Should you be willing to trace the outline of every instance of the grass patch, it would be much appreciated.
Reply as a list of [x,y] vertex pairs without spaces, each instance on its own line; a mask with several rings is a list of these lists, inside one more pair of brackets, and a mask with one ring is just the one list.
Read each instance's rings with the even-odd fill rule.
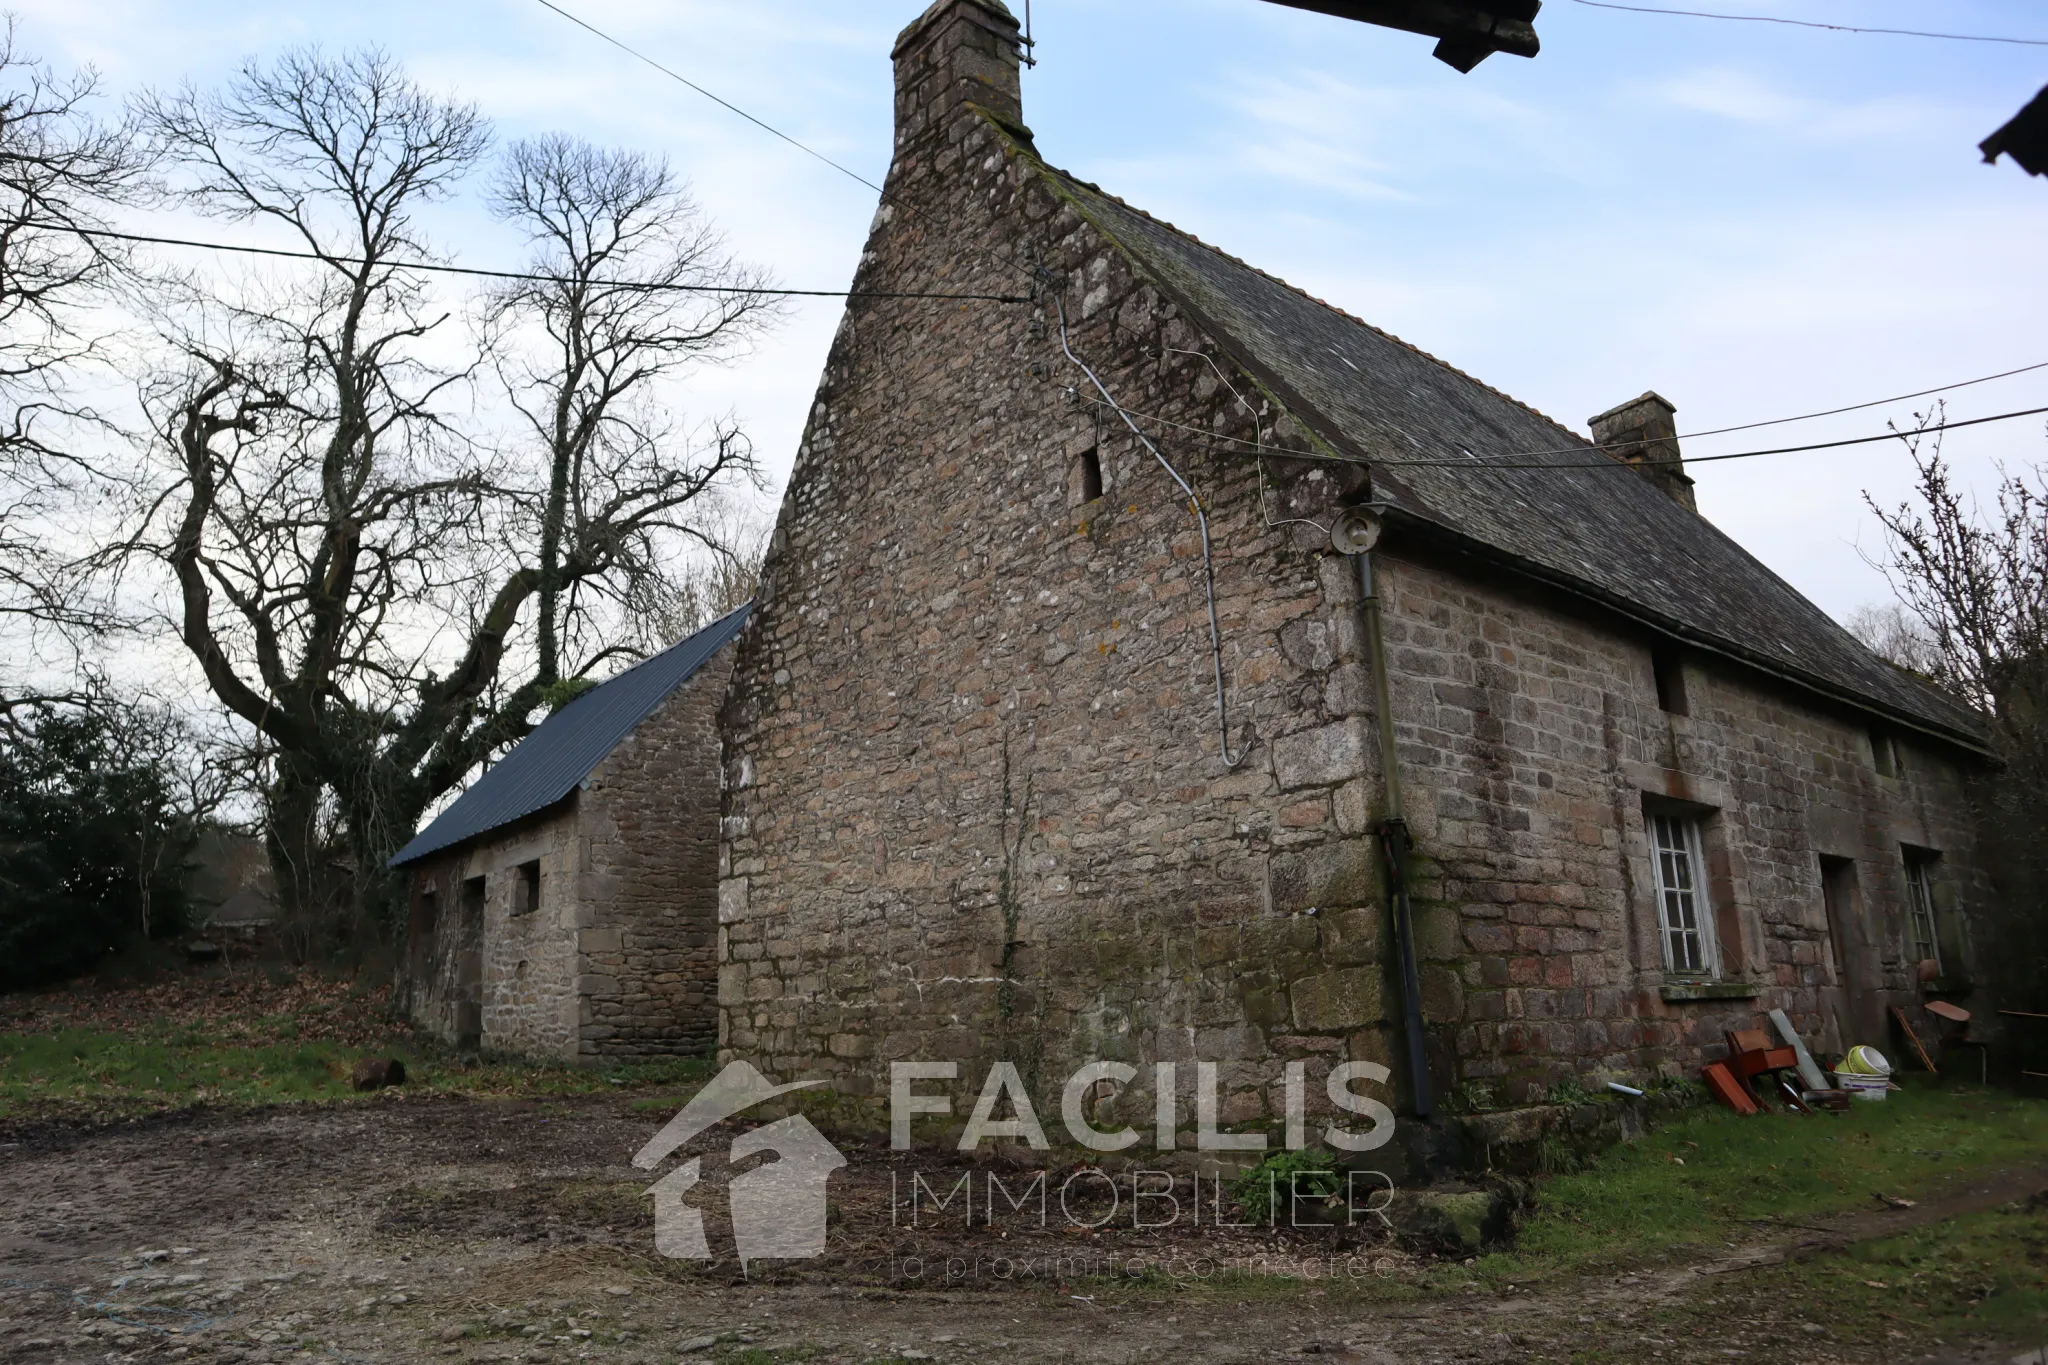
[[90,1030],[69,1029],[50,1035],[0,1034],[0,1114],[17,1115],[66,1108],[148,1110],[201,1102],[256,1104],[333,1098],[349,1091],[348,1071],[355,1059],[337,1043],[281,1043],[233,1047],[213,1046],[185,1037],[143,1041]]
[[1724,1247],[1724,1243],[1748,1241],[1774,1225],[1845,1211],[1877,1211],[1877,1193],[1917,1199],[1967,1174],[2005,1166],[2038,1165],[2048,1158],[2048,1103],[1995,1091],[1908,1081],[1906,1090],[1879,1104],[1858,1103],[1844,1115],[1743,1117],[1715,1107],[1677,1118],[1636,1142],[1612,1148],[1582,1172],[1548,1180],[1512,1251],[1482,1258],[1473,1269],[1481,1279],[1516,1282]]
[[2032,1344],[2048,1338],[2048,1205],[2037,1199],[2030,1206],[2018,1204],[1944,1221],[1896,1237],[1854,1245],[1845,1251],[1752,1272],[1745,1288],[1750,1299],[1800,1304],[1838,1340],[1875,1345],[1895,1339],[2002,1340]]
[[551,1098],[700,1084],[712,1073],[709,1061],[691,1058],[662,1059],[597,1069],[508,1061],[468,1061],[404,1034],[369,1047],[325,1040],[299,1041],[287,1026],[262,1029],[266,1041],[222,1042],[191,1026],[172,1026],[134,1034],[75,1027],[50,1033],[0,1033],[0,1119],[61,1118],[100,1120],[132,1117],[201,1105],[240,1106],[357,1100],[350,1081],[354,1063],[366,1056],[395,1056],[407,1064],[407,1093],[513,1098]]

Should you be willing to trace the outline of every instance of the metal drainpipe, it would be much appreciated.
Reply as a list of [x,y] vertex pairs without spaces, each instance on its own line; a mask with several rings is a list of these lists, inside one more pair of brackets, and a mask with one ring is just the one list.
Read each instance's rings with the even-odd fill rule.
[[1427,1121],[1433,1114],[1433,1095],[1427,1064],[1417,962],[1413,938],[1411,904],[1408,886],[1408,856],[1413,843],[1406,820],[1398,765],[1390,683],[1383,637],[1381,602],[1376,590],[1373,553],[1356,554],[1374,697],[1386,797],[1386,817],[1377,829],[1390,878],[1397,951],[1399,956],[1412,1101],[1416,1117]]

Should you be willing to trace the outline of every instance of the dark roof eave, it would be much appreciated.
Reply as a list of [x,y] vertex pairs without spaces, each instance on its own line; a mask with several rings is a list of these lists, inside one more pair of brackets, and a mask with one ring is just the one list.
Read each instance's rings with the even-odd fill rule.
[[390,860],[387,866],[395,869],[466,851],[487,840],[502,837],[519,826],[552,817],[574,802],[583,789],[580,782],[575,788],[552,802],[470,833],[447,843],[402,853]]
[[1696,652],[1715,654],[1805,692],[1956,747],[1983,759],[1996,758],[1984,736],[1937,724],[1800,671],[1788,669],[1781,663],[1727,641],[1693,631],[1633,602],[1405,510],[1388,506],[1382,511],[1390,533],[1483,561],[1530,581],[1586,601]]

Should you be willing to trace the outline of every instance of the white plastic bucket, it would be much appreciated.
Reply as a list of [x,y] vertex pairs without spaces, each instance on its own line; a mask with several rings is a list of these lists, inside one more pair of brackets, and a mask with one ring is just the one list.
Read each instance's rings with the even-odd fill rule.
[[1880,1102],[1885,1100],[1889,1086],[1888,1078],[1881,1076],[1871,1076],[1837,1072],[1836,1077],[1837,1084],[1854,1098],[1859,1100]]

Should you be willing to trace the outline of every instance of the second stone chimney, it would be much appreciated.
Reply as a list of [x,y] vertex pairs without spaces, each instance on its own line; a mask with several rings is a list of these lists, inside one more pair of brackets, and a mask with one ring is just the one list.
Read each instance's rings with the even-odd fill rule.
[[1022,36],[1018,22],[1001,0],[938,0],[900,35],[893,51],[896,75],[896,150],[899,160],[918,143],[932,137],[941,138],[965,104],[976,104],[1023,132],[1021,89]]
[[1696,512],[1694,480],[1685,473],[1676,430],[1674,405],[1653,391],[1589,419],[1593,441],[1611,458],[1631,466],[1687,509]]

